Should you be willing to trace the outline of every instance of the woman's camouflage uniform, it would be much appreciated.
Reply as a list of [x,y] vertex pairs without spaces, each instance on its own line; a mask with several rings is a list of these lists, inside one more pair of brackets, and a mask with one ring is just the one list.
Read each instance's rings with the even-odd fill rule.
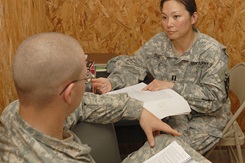
[[230,102],[227,97],[228,85],[228,57],[225,47],[212,38],[202,33],[201,34],[196,28],[197,36],[190,49],[180,56],[177,55],[172,43],[164,32],[160,33],[156,35],[142,46],[133,56],[122,56],[111,59],[108,63],[108,72],[110,72],[109,79],[112,84],[113,89],[117,89],[136,84],[140,81],[143,81],[147,74],[150,73],[155,79],[171,81],[174,79],[175,83],[173,89],[185,98],[188,102],[191,108],[191,114],[187,116],[185,115],[169,117],[168,123],[184,135],[180,137],[183,140],[196,150],[203,153],[210,149],[219,139],[222,135],[222,130],[226,124],[229,118]]

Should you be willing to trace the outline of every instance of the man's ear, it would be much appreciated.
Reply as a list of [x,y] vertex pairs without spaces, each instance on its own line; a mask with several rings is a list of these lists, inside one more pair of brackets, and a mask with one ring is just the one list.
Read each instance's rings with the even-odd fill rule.
[[71,83],[66,89],[64,92],[64,97],[65,101],[69,104],[71,104],[72,99],[72,95],[71,97],[72,93],[72,89],[73,90],[75,85],[73,84],[75,83]]
[[194,24],[197,22],[198,15],[197,12],[194,12],[191,18],[191,23]]

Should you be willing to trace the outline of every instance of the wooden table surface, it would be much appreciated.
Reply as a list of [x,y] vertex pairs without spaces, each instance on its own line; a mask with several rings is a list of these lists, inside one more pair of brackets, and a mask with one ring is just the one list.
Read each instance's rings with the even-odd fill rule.
[[95,64],[106,64],[108,60],[117,56],[119,56],[113,53],[86,53],[88,56],[87,60],[91,60],[95,61]]

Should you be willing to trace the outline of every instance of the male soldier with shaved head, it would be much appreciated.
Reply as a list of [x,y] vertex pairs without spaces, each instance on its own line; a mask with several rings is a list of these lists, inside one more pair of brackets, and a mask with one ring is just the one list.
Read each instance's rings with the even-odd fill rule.
[[[82,144],[78,138],[70,129],[79,121],[83,121],[103,124],[116,122],[121,119],[127,119],[131,120],[138,119],[143,130],[145,131],[148,141],[137,153],[145,154],[144,157],[135,155],[135,159],[131,161],[128,157],[125,162],[132,162],[136,160],[140,162],[148,158],[174,140],[174,136],[181,135],[145,109],[142,102],[131,98],[125,93],[117,95],[99,95],[91,93],[85,93],[85,83],[88,79],[86,73],[86,64],[83,50],[78,41],[71,37],[60,33],[51,33],[43,33],[34,35],[28,38],[18,47],[13,64],[13,78],[19,99],[14,101],[5,108],[1,116],[0,123],[0,162],[85,162],[95,162],[90,154],[91,148],[85,144]],[[203,158],[193,150],[188,148],[187,144],[182,144],[193,157],[197,160],[203,160]],[[166,135],[158,136],[156,140],[152,134],[161,131],[172,134]]]

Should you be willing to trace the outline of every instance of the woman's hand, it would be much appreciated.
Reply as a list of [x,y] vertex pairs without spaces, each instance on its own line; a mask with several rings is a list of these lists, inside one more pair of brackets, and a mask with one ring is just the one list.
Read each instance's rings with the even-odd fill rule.
[[172,89],[174,85],[174,82],[163,81],[155,79],[144,88],[143,87],[142,91],[150,90],[148,91],[156,91],[166,89]]
[[92,79],[92,82],[93,86],[97,93],[102,94],[104,94],[111,91],[112,87],[111,83],[110,83],[109,79],[105,78],[95,78],[97,79]]

